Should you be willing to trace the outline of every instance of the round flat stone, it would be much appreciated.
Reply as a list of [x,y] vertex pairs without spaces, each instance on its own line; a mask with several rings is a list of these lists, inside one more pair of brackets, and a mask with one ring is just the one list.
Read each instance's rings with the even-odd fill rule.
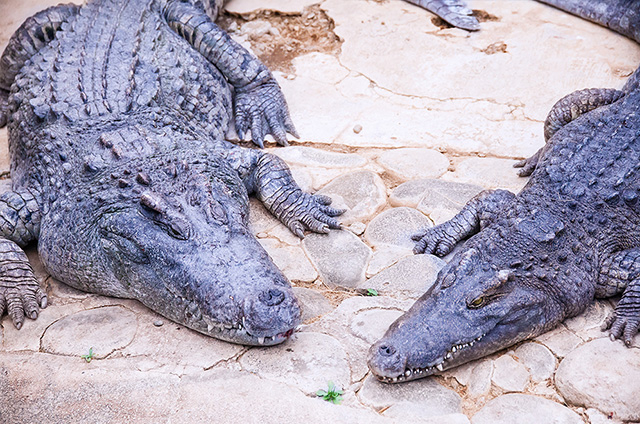
[[325,314],[334,309],[328,299],[320,293],[312,289],[301,287],[293,287],[293,291],[302,309],[302,321],[304,322]]
[[440,270],[446,264],[443,260],[432,255],[421,254],[417,255],[408,256],[400,260],[395,264],[383,270],[371,278],[358,284],[357,287],[362,289],[373,288],[382,292],[394,293],[394,295],[402,295],[413,298],[417,298],[423,294],[435,283],[437,275]]
[[427,216],[412,208],[406,207],[397,207],[385,211],[376,216],[369,224],[364,234],[365,239],[371,246],[388,245],[392,245],[409,248],[413,248],[415,242],[410,237],[421,230],[432,226],[432,223]]
[[365,380],[362,388],[358,393],[360,400],[365,404],[380,409],[392,406],[397,404],[412,403],[421,413],[425,417],[461,413],[461,400],[459,395],[453,391],[446,388],[430,377],[399,384],[388,384],[379,382],[375,377],[369,375]]
[[338,208],[345,208],[348,210],[338,218],[343,225],[348,225],[354,222],[363,221],[367,220],[381,209],[386,204],[386,188],[380,177],[374,172],[367,170],[349,172],[336,178],[320,190],[318,194],[329,195],[333,200],[332,206]]
[[378,161],[385,169],[398,178],[405,180],[410,180],[420,178],[437,178],[446,172],[449,165],[449,161],[446,156],[436,150],[421,148],[400,148],[385,151],[380,155]]
[[289,280],[293,281],[312,282],[316,280],[319,275],[308,259],[301,248],[296,246],[283,245],[277,241],[272,239],[259,239],[260,244],[263,246],[278,268],[282,271]]
[[91,347],[95,358],[100,359],[105,357],[114,351],[125,347],[132,341],[136,333],[138,325],[136,315],[128,309],[122,306],[107,306],[83,311],[66,316],[55,322],[45,331],[41,342],[42,350],[48,353],[72,356],[80,356],[88,353]]
[[498,397],[490,401],[478,412],[471,419],[471,424],[510,424],[514,423],[523,424],[536,424],[543,423],[566,424],[583,424],[581,417],[570,409],[562,405],[544,398],[535,396],[520,394],[508,394]]
[[640,349],[634,348],[627,348],[619,341],[612,342],[609,338],[601,338],[589,342],[581,346],[570,353],[564,358],[557,369],[555,379],[558,390],[567,402],[575,405],[598,409],[605,412],[613,412],[616,417],[624,421],[640,421],[640,354]]
[[525,389],[529,382],[529,374],[526,368],[520,363],[515,360],[512,356],[506,354],[501,356],[494,361],[494,370],[492,378],[492,382],[497,386],[508,392],[519,392]]
[[416,207],[422,203],[422,207],[421,211],[429,215],[436,209],[454,209],[459,210],[474,196],[484,189],[477,185],[456,182],[437,179],[416,179],[401,184],[393,190],[388,200],[392,206],[403,206]]
[[373,344],[383,336],[391,324],[404,313],[404,311],[384,309],[373,309],[359,312],[352,319],[349,327],[351,333],[355,336],[360,338],[370,344]]
[[326,389],[328,380],[334,382],[336,386],[344,388],[351,384],[350,371],[345,350],[335,338],[324,334],[311,332],[297,333],[292,339],[283,344],[266,348],[253,348],[241,357],[239,361],[243,369],[266,379],[279,382],[297,387],[307,394],[312,394],[321,389]]
[[549,349],[539,343],[531,342],[526,342],[518,347],[515,351],[514,354],[518,359],[529,371],[532,380],[536,382],[542,381],[552,377],[556,367],[556,359]]
[[331,287],[355,287],[365,280],[365,271],[372,252],[357,236],[347,231],[332,231],[328,234],[310,234],[305,237],[303,244],[305,250],[318,271],[324,283]]
[[551,350],[554,355],[560,358],[564,357],[583,342],[583,340],[570,331],[562,325],[546,333],[544,333],[536,337],[535,340],[539,342]]

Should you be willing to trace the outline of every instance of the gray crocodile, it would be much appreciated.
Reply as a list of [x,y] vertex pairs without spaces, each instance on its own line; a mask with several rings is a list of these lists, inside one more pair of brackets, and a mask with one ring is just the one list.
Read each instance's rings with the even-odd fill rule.
[[56,279],[83,291],[136,300],[168,318],[200,332],[227,341],[251,345],[272,345],[286,340],[300,321],[300,310],[289,283],[248,229],[248,194],[255,194],[270,212],[301,238],[306,229],[321,233],[340,226],[334,217],[342,212],[329,206],[330,198],[305,193],[296,185],[286,164],[276,156],[225,142],[224,137],[234,114],[238,134],[251,130],[253,141],[260,145],[268,132],[285,145],[287,132],[296,134],[280,88],[268,69],[212,22],[222,1],[218,0],[205,4],[166,0],[91,0],[82,6],[62,5],[47,9],[28,19],[13,35],[0,60],[0,109],[8,120],[12,191],[0,195],[0,317],[6,310],[18,329],[26,317],[35,319],[48,302],[21,247],[35,242],[45,268]]
[[[621,339],[630,347],[640,325],[640,148],[640,67],[620,90],[582,89],[561,99],[552,109],[545,124],[546,144],[535,156],[518,164],[531,179],[518,195],[504,190],[484,191],[471,200],[453,219],[415,235],[417,242],[414,252],[444,256],[465,238],[469,239],[439,273],[435,283],[408,311],[392,324],[384,336],[369,349],[368,364],[373,374],[383,382],[402,382],[431,375],[487,355],[552,329],[565,319],[581,313],[595,299],[622,294],[613,314],[607,318],[603,330],[609,329],[611,339]],[[609,2],[603,7],[595,1],[562,2],[573,13],[599,20],[640,43],[640,2]]]
[[[612,29],[626,35],[630,27],[624,19],[634,19],[635,7],[636,0],[615,0],[608,2],[599,1],[591,2],[583,0],[535,0],[563,10]],[[467,7],[466,1],[462,0],[404,0],[409,3],[414,4],[431,12],[452,26],[470,31],[476,31],[480,29],[480,23],[474,15],[474,11]],[[628,14],[620,12],[627,10]]]

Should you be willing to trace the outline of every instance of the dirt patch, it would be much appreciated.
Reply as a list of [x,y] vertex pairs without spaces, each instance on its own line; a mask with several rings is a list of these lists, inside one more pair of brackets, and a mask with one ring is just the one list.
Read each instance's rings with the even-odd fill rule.
[[335,23],[317,4],[304,9],[303,13],[296,15],[284,15],[277,12],[267,10],[258,12],[247,17],[232,15],[226,12],[219,18],[218,22],[222,28],[226,29],[236,40],[249,42],[254,53],[272,70],[287,72],[293,72],[292,60],[296,57],[313,52],[318,52],[336,55],[340,52],[342,41],[333,31],[335,27]]
[[493,43],[488,46],[484,49],[480,50],[483,52],[488,55],[490,55],[498,53],[506,53],[507,51],[507,44],[502,41],[498,41],[498,42]]
[[[487,12],[483,10],[473,9],[472,14],[480,23],[490,21],[500,21],[500,18]],[[436,26],[442,29],[450,28],[454,28],[454,26],[445,21],[441,18],[437,16],[432,17],[432,23]]]

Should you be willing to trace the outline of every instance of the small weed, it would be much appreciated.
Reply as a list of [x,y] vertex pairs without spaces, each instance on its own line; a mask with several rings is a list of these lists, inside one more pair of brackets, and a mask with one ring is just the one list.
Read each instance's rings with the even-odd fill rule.
[[89,350],[88,354],[82,355],[81,354],[81,358],[85,360],[88,364],[94,358],[94,354],[92,346]]
[[378,296],[379,294],[377,290],[372,288],[368,288],[367,290],[366,288],[366,295],[369,296]]
[[343,392],[342,390],[337,388],[332,381],[328,381],[328,390],[319,390],[315,393],[318,397],[322,397],[326,401],[331,402],[335,404],[340,404],[342,400],[342,396]]

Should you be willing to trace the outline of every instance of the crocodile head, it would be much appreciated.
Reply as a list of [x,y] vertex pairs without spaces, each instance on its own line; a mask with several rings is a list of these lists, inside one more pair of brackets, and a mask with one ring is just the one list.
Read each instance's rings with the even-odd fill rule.
[[46,267],[57,278],[85,291],[135,299],[168,318],[205,334],[227,341],[250,345],[273,345],[286,340],[300,322],[300,310],[289,283],[248,229],[247,221],[248,201],[246,190],[235,173],[220,163],[215,173],[192,173],[185,176],[168,176],[162,171],[140,177],[145,184],[135,184],[135,190],[113,189],[88,197],[86,193],[70,195],[67,199],[78,199],[79,203],[71,209],[54,207],[42,229],[39,249]]
[[425,377],[485,356],[552,328],[566,316],[560,299],[547,293],[537,279],[521,268],[500,265],[491,262],[502,255],[484,255],[479,248],[473,247],[457,254],[440,272],[434,285],[403,315],[394,322],[383,337],[370,348],[368,356],[368,365],[374,375],[383,382],[394,383]]

